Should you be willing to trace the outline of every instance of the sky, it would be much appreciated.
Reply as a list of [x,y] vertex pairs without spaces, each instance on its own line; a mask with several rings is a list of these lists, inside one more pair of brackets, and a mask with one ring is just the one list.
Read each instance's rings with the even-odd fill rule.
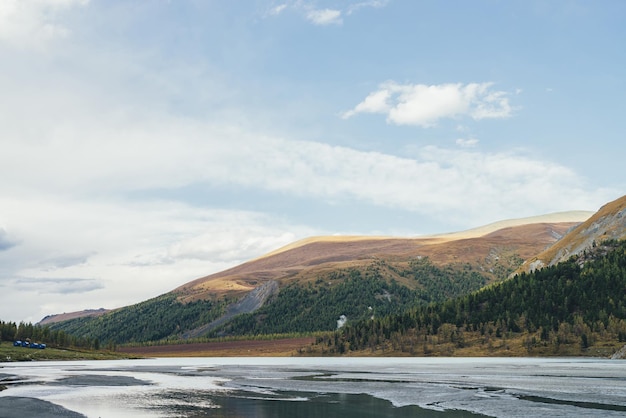
[[46,315],[88,309],[121,307],[165,293],[191,280],[235,266],[297,240],[314,235],[386,235],[407,237],[459,231],[502,220],[573,210],[594,210],[625,194],[624,153],[626,2],[619,0],[342,0],[234,1],[168,0],[1,0],[0,13],[0,320],[37,322]]

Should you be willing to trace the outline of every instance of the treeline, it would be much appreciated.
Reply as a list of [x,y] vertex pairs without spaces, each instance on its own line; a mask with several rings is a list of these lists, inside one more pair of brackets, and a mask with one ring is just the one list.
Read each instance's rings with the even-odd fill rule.
[[223,314],[227,301],[218,302],[206,300],[202,300],[186,303],[181,303],[175,294],[170,293],[96,317],[83,317],[57,323],[51,325],[52,329],[61,330],[74,336],[90,339],[97,339],[108,344],[119,344],[132,342],[153,341],[175,337],[180,333],[210,322]]
[[323,342],[338,352],[349,350],[359,350],[384,345],[396,349],[415,351],[415,346],[423,346],[426,353],[430,343],[453,343],[458,347],[466,346],[468,333],[479,334],[486,343],[492,338],[510,337],[516,334],[525,334],[528,338],[524,341],[529,352],[536,347],[549,345],[557,349],[564,344],[580,344],[581,348],[588,348],[599,340],[626,341],[626,242],[611,241],[599,246],[588,253],[572,258],[568,261],[489,286],[476,292],[442,302],[414,308],[402,313],[348,325],[337,336]]
[[[283,288],[276,297],[256,312],[239,316],[224,326],[212,332],[209,336],[232,335],[256,335],[261,334],[328,331],[337,329],[339,318],[343,316],[348,324],[373,318],[378,318],[405,311],[410,308],[433,301],[439,301],[476,290],[485,285],[487,279],[469,266],[439,268],[427,258],[413,260],[407,267],[398,267],[381,260],[376,260],[364,270],[351,269],[337,270],[320,276],[314,283],[302,284],[294,283]],[[400,284],[395,277],[410,279],[411,288]]]
[[33,342],[44,343],[51,347],[83,348],[88,349],[101,349],[99,339],[82,338],[69,334],[62,330],[53,330],[48,326],[41,326],[30,323],[20,322],[20,323],[0,321],[0,341],[6,341],[13,342],[17,340],[29,340]]

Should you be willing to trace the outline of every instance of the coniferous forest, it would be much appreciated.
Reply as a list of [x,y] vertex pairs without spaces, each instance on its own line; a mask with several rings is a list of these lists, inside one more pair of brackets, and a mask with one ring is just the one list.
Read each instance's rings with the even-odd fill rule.
[[467,295],[407,310],[403,313],[349,324],[334,336],[319,339],[320,345],[331,352],[340,352],[366,350],[384,350],[423,354],[441,353],[437,350],[445,347],[448,354],[471,345],[477,346],[489,351],[496,342],[501,345],[514,338],[521,339],[527,353],[556,354],[569,353],[568,348],[590,349],[599,342],[610,341],[626,342],[626,242],[611,241],[565,262],[489,286]]
[[[430,262],[426,256],[415,260],[404,268],[394,267],[381,260],[374,261],[365,271],[354,269],[338,270],[324,275],[308,285],[292,284],[281,290],[275,299],[255,313],[240,316],[222,328],[214,331],[212,335],[252,335],[276,333],[300,333],[333,330],[337,328],[339,318],[343,317],[351,322],[401,313],[412,307],[425,304],[431,301],[441,301],[479,289],[487,282],[486,278],[467,266],[462,266],[441,268]],[[390,273],[407,279],[414,282],[411,287],[401,285],[393,278],[389,279]]]

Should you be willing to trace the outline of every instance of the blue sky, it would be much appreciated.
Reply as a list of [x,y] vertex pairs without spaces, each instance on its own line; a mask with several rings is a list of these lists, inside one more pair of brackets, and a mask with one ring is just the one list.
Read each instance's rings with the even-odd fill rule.
[[622,175],[626,54],[625,1],[399,1],[224,1],[2,0],[0,10],[0,319],[37,321],[47,314],[131,304],[170,290],[190,280],[233,266],[307,236],[338,234],[413,236],[462,230],[501,220],[572,210],[593,210],[624,194],[626,183]]

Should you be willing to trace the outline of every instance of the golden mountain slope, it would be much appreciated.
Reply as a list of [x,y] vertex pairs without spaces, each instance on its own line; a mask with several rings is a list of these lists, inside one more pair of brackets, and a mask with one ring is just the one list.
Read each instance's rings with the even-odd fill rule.
[[626,238],[626,195],[601,207],[600,210],[584,222],[579,225],[558,242],[538,255],[527,260],[523,265],[518,272],[524,271],[527,272],[546,266],[550,266],[566,260],[572,256],[581,253],[596,244],[611,239],[621,240]]
[[[537,217],[500,222],[463,232],[414,238],[372,237],[359,236],[315,237],[302,240],[230,269],[194,280],[174,290],[183,301],[224,296],[241,296],[267,281],[276,280],[281,286],[294,281],[306,282],[316,280],[321,274],[335,269],[352,267],[364,268],[377,259],[399,264],[406,263],[417,256],[428,256],[433,263],[440,265],[455,263],[463,264],[467,263],[480,270],[493,279],[498,278],[498,267],[514,258],[527,259],[542,251],[562,237],[569,230],[591,216],[592,212],[567,212]],[[396,277],[398,281],[403,282],[403,277]],[[411,286],[409,281],[403,284]]]

